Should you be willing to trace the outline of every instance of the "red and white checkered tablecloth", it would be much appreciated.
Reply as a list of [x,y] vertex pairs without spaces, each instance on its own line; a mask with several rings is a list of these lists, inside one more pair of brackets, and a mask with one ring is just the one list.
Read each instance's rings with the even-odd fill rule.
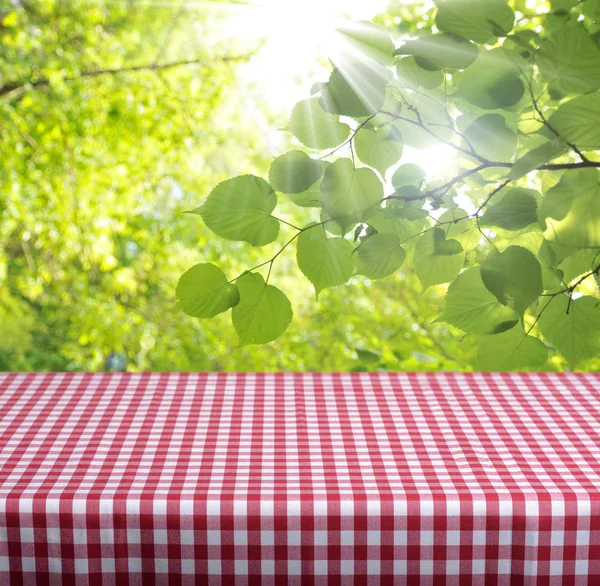
[[0,585],[213,585],[272,584],[483,585],[600,585],[600,374],[223,374],[0,374]]

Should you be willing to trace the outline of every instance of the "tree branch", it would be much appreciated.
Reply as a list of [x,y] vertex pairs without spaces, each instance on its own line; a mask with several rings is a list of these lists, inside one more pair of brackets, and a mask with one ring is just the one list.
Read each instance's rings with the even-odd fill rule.
[[466,171],[465,171],[446,183],[436,188],[429,190],[425,193],[414,196],[398,196],[390,195],[383,199],[390,200],[412,201],[423,200],[431,197],[435,197],[438,192],[442,191],[446,191],[452,188],[456,184],[462,181],[468,177],[476,173],[489,167],[489,164],[484,164]]
[[487,160],[476,153],[470,151],[442,138],[424,124],[419,113],[414,106],[408,106],[410,110],[414,112],[417,117],[417,121],[388,111],[381,110],[380,113],[391,117],[397,120],[403,121],[414,125],[418,126],[438,141],[443,143],[457,151],[469,157],[474,158],[482,163],[487,163]]
[[[104,75],[114,75],[124,73],[143,71],[160,71],[190,65],[198,65],[203,63],[204,60],[198,59],[183,60],[167,63],[159,64],[155,63],[118,68],[87,71],[83,71],[79,75],[67,77],[63,80],[68,83],[76,81],[83,78],[90,77],[92,78]],[[47,78],[43,77],[32,81],[17,81],[9,82],[0,87],[0,96],[6,95],[14,91],[28,87],[34,88],[47,87],[51,81]],[[231,62],[242,61],[248,59],[249,55],[242,55],[238,56],[225,56],[220,58],[220,62]]]
[[[459,176],[446,184],[450,188],[456,183],[472,174],[488,168],[512,168],[515,164],[510,162],[490,161],[474,152],[463,148],[449,141],[443,139],[425,125],[422,121],[418,111],[414,110],[418,120],[415,120],[383,110],[378,113],[418,126],[441,142],[451,147],[457,151],[465,155],[478,160],[482,164],[477,167]],[[600,168],[600,161],[591,161],[584,156],[575,146],[570,143],[566,143],[582,158],[581,162],[575,163],[567,163],[547,164],[543,165],[533,170],[562,170],[586,168]],[[405,199],[400,197],[390,197],[390,199]],[[428,193],[421,199],[424,199],[432,193]],[[436,189],[436,191],[442,190],[444,186]],[[561,137],[555,130],[555,135]]]
[[[533,107],[540,118],[540,119],[543,124],[553,135],[562,140],[564,140],[560,134],[546,118],[538,104],[537,100],[534,94],[532,82],[530,79],[528,85]],[[565,140],[565,142],[580,158],[582,162],[590,162],[587,158],[575,144]]]
[[474,214],[475,217],[479,218],[479,214],[494,196],[510,183],[511,180],[506,180],[494,189],[489,195],[483,203],[482,203]]
[[369,122],[378,114],[373,114],[365,120],[354,130],[349,138],[340,145],[324,155],[317,160],[322,160],[327,158],[335,153],[341,149],[346,145],[351,144],[357,133]]

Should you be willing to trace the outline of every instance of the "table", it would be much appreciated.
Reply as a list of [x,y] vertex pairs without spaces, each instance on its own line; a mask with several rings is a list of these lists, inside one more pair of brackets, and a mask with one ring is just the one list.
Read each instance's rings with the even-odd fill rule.
[[218,374],[0,374],[0,585],[51,585],[324,584],[409,585],[600,584],[600,374],[406,374],[384,373],[324,374]]

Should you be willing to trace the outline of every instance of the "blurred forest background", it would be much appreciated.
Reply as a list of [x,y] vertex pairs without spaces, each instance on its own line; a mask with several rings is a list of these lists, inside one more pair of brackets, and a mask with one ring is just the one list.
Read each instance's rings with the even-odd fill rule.
[[[203,323],[178,311],[174,294],[178,276],[197,262],[239,262],[240,270],[261,259],[261,252],[211,236],[198,217],[187,215],[219,181],[243,173],[265,174],[273,157],[285,151],[287,136],[272,131],[285,125],[289,105],[265,99],[265,88],[238,73],[253,61],[261,43],[211,42],[209,32],[218,26],[219,13],[191,4],[61,0],[4,0],[0,13],[0,370],[98,371],[113,368],[160,371],[366,370],[469,370],[476,348],[475,341],[448,326],[432,322],[442,303],[435,287],[423,294],[414,274],[399,274],[376,284],[358,276],[346,287],[324,291],[315,305],[312,287],[291,261],[280,266],[278,278],[290,295],[295,309],[294,324],[280,340],[267,346],[240,348],[225,315]],[[411,28],[409,8],[396,8],[378,17],[381,24]],[[554,357],[547,368],[562,369],[559,357]],[[305,97],[299,89],[293,101]]]

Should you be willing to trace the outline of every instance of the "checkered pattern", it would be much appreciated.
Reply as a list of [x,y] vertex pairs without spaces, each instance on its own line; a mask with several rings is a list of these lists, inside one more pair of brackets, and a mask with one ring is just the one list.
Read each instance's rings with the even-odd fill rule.
[[600,585],[600,374],[222,374],[0,374],[0,585],[244,585],[248,584],[483,585]]

